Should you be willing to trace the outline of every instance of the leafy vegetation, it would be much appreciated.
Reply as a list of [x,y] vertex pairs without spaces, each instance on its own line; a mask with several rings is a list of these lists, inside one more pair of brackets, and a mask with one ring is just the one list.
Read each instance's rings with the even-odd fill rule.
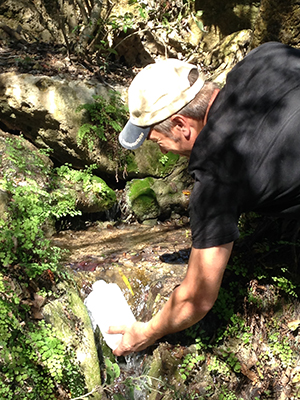
[[[54,175],[66,175],[71,170],[62,168],[53,171],[47,159],[37,150],[29,151],[24,145],[23,138],[6,139],[6,152],[0,161],[6,165],[1,181],[1,190],[7,194],[6,212],[1,216],[0,227],[0,398],[11,399],[55,399],[58,389],[66,394],[82,395],[86,389],[80,366],[75,360],[73,349],[66,346],[52,328],[43,321],[37,322],[31,319],[30,305],[22,297],[24,292],[33,294],[38,286],[45,297],[51,299],[55,293],[55,282],[59,279],[71,279],[60,267],[62,251],[50,243],[46,236],[46,225],[63,216],[78,214],[74,198],[53,190]],[[81,178],[88,182],[90,175],[81,173]]]
[[59,386],[75,395],[81,395],[85,388],[84,380],[79,366],[75,361],[73,350],[66,348],[51,327],[42,321],[35,323],[28,321],[27,309],[13,290],[12,283],[4,275],[0,273],[0,335],[1,339],[0,346],[0,397],[4,399],[13,400],[17,398],[21,400],[38,399],[56,399],[55,394]]
[[[124,171],[126,170],[128,159],[128,152],[121,147],[118,141],[118,135],[127,122],[128,120],[128,109],[122,100],[118,92],[111,90],[108,93],[108,99],[101,96],[93,96],[94,103],[84,104],[78,107],[77,112],[83,111],[84,109],[87,120],[79,129],[77,137],[78,144],[87,147],[91,152],[98,145],[110,158],[118,161],[117,169]],[[116,171],[116,180],[117,176],[118,171]]]
[[[21,267],[27,277],[31,279],[49,269],[56,271],[60,254],[60,249],[51,246],[45,234],[45,226],[53,220],[66,215],[75,215],[79,213],[75,208],[75,198],[66,197],[62,199],[57,192],[51,192],[51,185],[46,182],[50,181],[51,169],[46,164],[42,157],[35,152],[31,152],[31,159],[26,158],[25,154],[21,155],[20,151],[24,150],[21,138],[7,140],[7,158],[12,165],[10,169],[6,169],[1,180],[1,189],[7,193],[8,197],[7,211],[2,216],[0,220],[0,262],[5,267],[10,267],[17,264]],[[43,171],[45,175],[44,185],[40,185],[36,177],[39,170]],[[31,168],[27,166],[31,163]]]
[[107,99],[102,96],[93,96],[94,103],[84,104],[78,107],[77,112],[85,110],[89,121],[82,125],[79,130],[77,140],[79,145],[86,143],[91,152],[94,148],[96,139],[98,139],[103,143],[109,141],[110,144],[116,147],[117,141],[117,135],[128,120],[128,110],[121,98],[119,93],[112,90],[110,90]]

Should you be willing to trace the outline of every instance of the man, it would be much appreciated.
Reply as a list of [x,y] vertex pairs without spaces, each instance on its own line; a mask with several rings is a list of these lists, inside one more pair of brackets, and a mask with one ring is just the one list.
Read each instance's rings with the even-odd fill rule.
[[176,288],[161,311],[147,323],[137,322],[131,326],[110,327],[109,333],[123,333],[122,341],[114,352],[115,355],[124,355],[144,349],[163,336],[189,327],[204,317],[216,300],[223,276],[234,242],[239,237],[238,222],[240,214],[251,210],[268,214],[285,216],[289,218],[300,218],[300,51],[275,42],[265,44],[249,53],[228,75],[226,84],[220,92],[213,83],[205,82],[194,66],[177,60],[167,60],[148,66],[137,75],[129,89],[129,101],[130,119],[118,138],[123,146],[130,149],[136,149],[147,139],[157,142],[163,152],[171,151],[190,158],[189,169],[196,182],[190,200],[190,214],[193,245],[186,275],[180,286]]

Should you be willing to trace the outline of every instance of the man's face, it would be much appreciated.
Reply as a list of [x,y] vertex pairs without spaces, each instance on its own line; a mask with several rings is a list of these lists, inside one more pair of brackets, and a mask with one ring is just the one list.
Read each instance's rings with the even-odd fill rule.
[[169,152],[170,151],[174,153],[175,154],[180,154],[180,139],[177,137],[173,135],[167,135],[165,134],[152,129],[149,134],[148,136],[148,140],[150,140],[158,144],[162,153],[165,154]]
[[169,152],[183,156],[189,157],[195,140],[191,141],[186,140],[185,136],[175,129],[171,131],[168,135],[165,134],[152,129],[148,135],[148,139],[158,144],[162,153],[165,154]]

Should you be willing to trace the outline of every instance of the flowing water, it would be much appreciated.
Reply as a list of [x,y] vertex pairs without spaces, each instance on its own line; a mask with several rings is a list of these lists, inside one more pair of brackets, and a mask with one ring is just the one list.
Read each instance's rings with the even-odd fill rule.
[[[181,280],[185,274],[191,241],[188,221],[180,221],[156,225],[151,227],[139,224],[124,225],[126,224],[96,223],[85,230],[75,231],[68,230],[60,232],[54,239],[55,244],[69,251],[65,261],[66,266],[72,270],[80,285],[84,297],[90,292],[91,284],[97,280],[103,279],[107,282],[113,282],[118,284],[132,308],[137,319],[141,318],[147,314],[144,308],[150,286],[156,284],[158,292],[160,284],[167,280],[175,285]],[[161,296],[167,296],[164,290]]]

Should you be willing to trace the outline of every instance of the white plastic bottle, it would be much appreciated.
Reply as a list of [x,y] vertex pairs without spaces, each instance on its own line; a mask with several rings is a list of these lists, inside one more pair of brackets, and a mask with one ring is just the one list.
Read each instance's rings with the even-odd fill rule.
[[107,283],[103,280],[99,280],[94,283],[92,287],[93,288],[92,292],[88,295],[84,302],[88,310],[91,320],[93,328],[95,331],[97,324],[108,346],[113,350],[117,347],[122,338],[122,334],[110,334],[106,333],[109,327],[110,326],[129,325],[133,324],[136,320],[121,290],[117,284],[113,283]]

